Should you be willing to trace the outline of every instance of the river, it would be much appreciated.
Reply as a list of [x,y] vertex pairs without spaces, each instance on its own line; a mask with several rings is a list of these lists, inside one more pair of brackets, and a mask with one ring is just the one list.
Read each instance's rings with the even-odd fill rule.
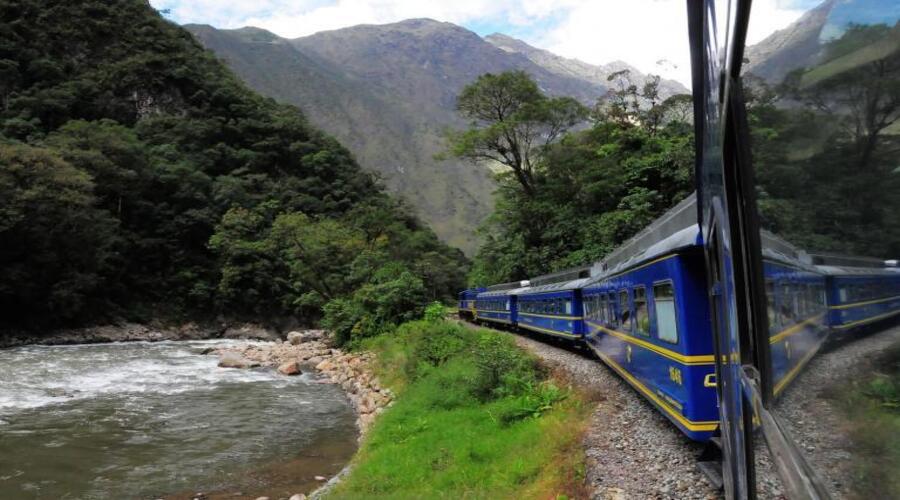
[[264,494],[277,498],[314,489],[317,475],[329,476],[339,471],[355,451],[357,434],[353,411],[339,386],[318,383],[314,374],[286,377],[270,369],[237,370],[217,368],[217,357],[200,355],[203,348],[227,344],[222,341],[135,343],[64,346],[32,346],[0,350],[0,499],[55,498],[91,499],[124,498],[189,498],[201,491],[213,498],[255,498]]

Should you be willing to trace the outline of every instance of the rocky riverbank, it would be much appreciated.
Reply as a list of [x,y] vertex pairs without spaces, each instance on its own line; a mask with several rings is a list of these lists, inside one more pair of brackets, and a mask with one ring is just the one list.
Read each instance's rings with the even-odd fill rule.
[[374,356],[370,353],[350,353],[330,347],[327,335],[321,330],[291,331],[286,341],[265,342],[213,349],[208,354],[220,356],[220,366],[230,368],[271,367],[286,375],[296,375],[314,369],[323,375],[322,383],[335,383],[343,388],[358,416],[357,423],[360,430],[360,437],[364,436],[377,416],[392,403],[394,396],[390,390],[382,387],[370,368]]
[[191,322],[175,326],[164,326],[127,323],[60,330],[40,335],[26,332],[8,332],[0,335],[0,349],[28,345],[64,345],[121,342],[148,341],[152,342],[161,341],[222,339],[235,339],[280,341],[281,337],[275,330],[251,323],[232,323],[222,322],[214,324],[201,324]]

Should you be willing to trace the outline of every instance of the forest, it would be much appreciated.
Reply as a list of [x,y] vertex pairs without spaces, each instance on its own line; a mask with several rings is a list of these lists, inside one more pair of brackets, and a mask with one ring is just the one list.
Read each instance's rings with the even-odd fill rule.
[[354,325],[366,324],[370,330],[419,315],[426,302],[448,297],[463,286],[468,263],[462,253],[440,242],[401,201],[389,196],[373,175],[362,170],[343,146],[310,126],[299,109],[253,94],[183,29],[165,20],[143,0],[87,1],[1,1],[0,6],[0,213],[0,320],[4,328],[46,328],[125,320],[140,321],[214,318],[219,315],[264,321],[290,316],[315,322],[326,310],[325,322],[347,335]]
[[[694,190],[693,111],[689,94],[660,99],[657,78],[638,88],[625,71],[609,76],[609,91],[590,109],[571,99],[546,96],[528,75],[518,72],[484,75],[461,92],[457,110],[472,126],[450,133],[448,154],[482,165],[498,165],[496,210],[479,229],[483,242],[469,276],[469,284],[477,286],[525,279],[561,269],[589,264],[600,259]],[[793,70],[782,83],[773,84],[750,74],[744,75],[744,90],[761,225],[807,251],[896,259],[900,254],[900,174],[895,159],[900,146],[900,54],[894,49],[900,26],[851,26],[840,37],[826,43],[815,66]]]

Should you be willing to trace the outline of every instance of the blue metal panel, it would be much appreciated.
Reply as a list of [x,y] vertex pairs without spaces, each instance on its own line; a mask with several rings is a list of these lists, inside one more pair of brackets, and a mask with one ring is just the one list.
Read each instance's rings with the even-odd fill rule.
[[[713,376],[715,371],[703,269],[702,255],[695,250],[688,250],[683,254],[665,256],[604,280],[583,291],[584,301],[596,295],[614,293],[617,301],[619,290],[645,286],[647,301],[647,313],[650,319],[649,335],[637,334],[634,325],[630,331],[623,331],[616,322],[599,323],[595,320],[585,320],[585,336],[589,345],[602,359],[654,405],[690,438],[701,441],[709,439],[718,427],[718,414]],[[663,341],[658,336],[653,286],[671,282],[675,294],[678,334],[677,344]],[[634,310],[633,292],[629,299],[630,311]],[[622,311],[615,307],[616,317],[621,317]]]

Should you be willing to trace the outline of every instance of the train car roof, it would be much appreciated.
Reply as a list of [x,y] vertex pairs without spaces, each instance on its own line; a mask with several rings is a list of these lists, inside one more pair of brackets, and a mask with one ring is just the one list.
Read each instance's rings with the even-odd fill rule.
[[702,245],[702,238],[697,220],[696,193],[692,193],[633,237],[614,250],[607,257],[593,265],[590,279],[586,286],[594,284],[601,280],[651,260],[683,249]]
[[529,287],[529,281],[527,280],[520,281],[512,282],[489,286],[486,291],[479,293],[476,297],[502,297],[512,295],[515,291]]
[[835,266],[831,265],[817,265],[816,268],[821,272],[829,276],[889,276],[900,277],[900,269],[891,267],[882,267],[880,268],[866,267]]
[[591,277],[585,277],[572,280],[554,283],[550,283],[536,286],[531,286],[515,290],[515,295],[526,295],[566,291],[582,288],[591,280]]
[[812,272],[821,272],[813,263],[812,257],[808,253],[784,239],[766,230],[761,230],[760,233],[763,259],[766,259],[793,266]]

